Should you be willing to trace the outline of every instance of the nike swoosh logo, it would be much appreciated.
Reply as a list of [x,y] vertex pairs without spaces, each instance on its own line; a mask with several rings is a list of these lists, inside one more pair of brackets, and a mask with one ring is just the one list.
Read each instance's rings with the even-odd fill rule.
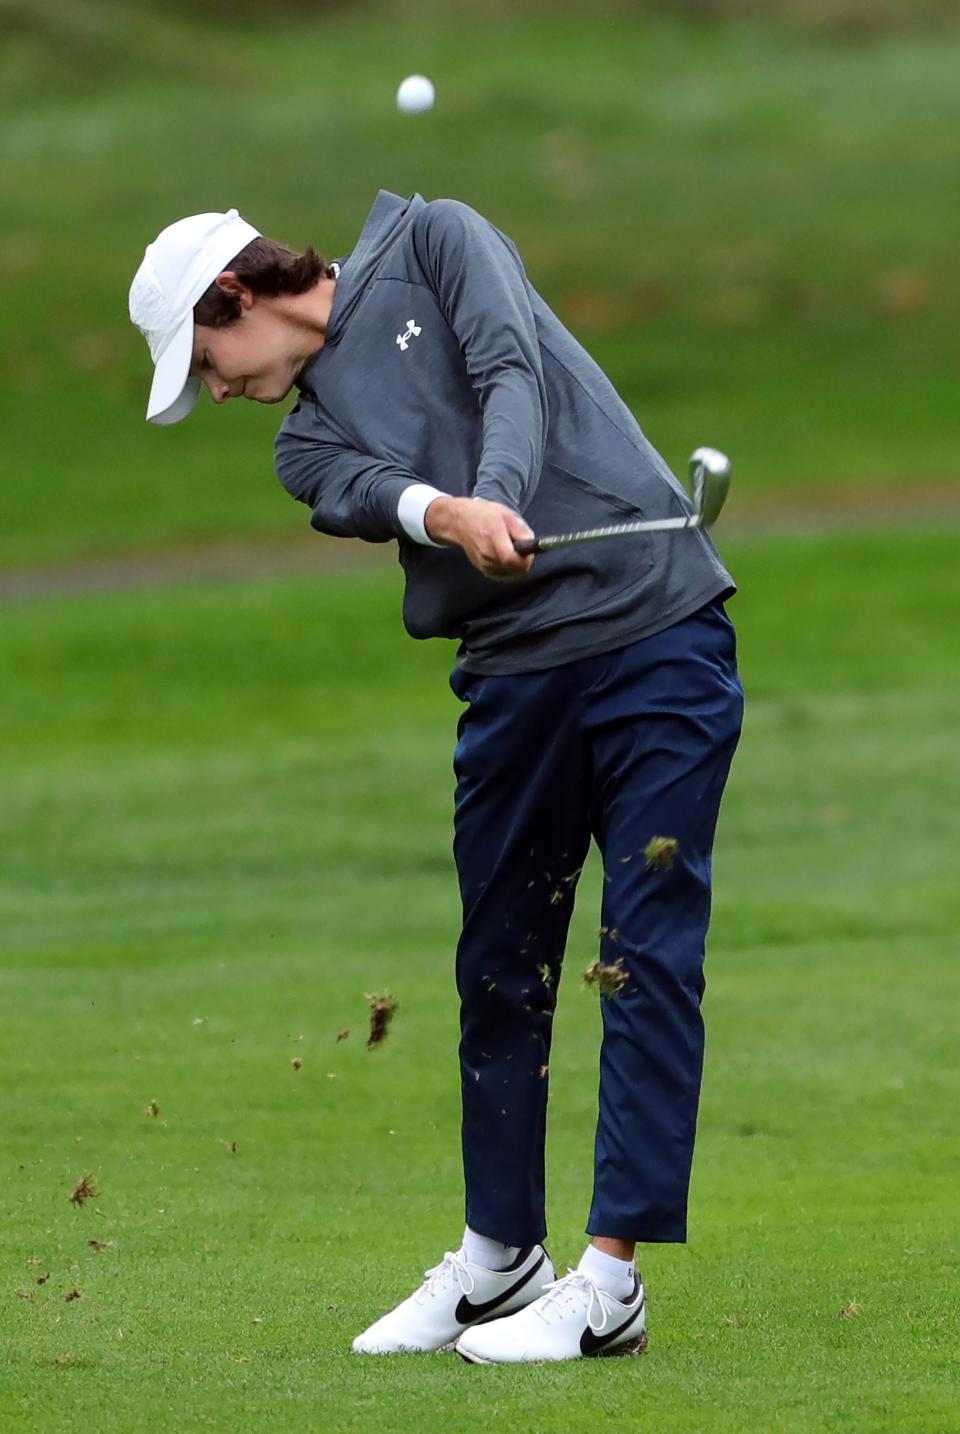
[[619,1326],[611,1330],[598,1334],[588,1325],[581,1336],[580,1344],[581,1354],[587,1357],[614,1341],[618,1336],[626,1331],[635,1321],[645,1305],[645,1295],[633,1310],[629,1317]]
[[542,1250],[539,1260],[516,1282],[506,1290],[492,1299],[476,1304],[472,1303],[465,1295],[461,1297],[453,1316],[457,1322],[465,1325],[476,1321],[500,1306],[525,1286],[541,1267],[546,1257]]

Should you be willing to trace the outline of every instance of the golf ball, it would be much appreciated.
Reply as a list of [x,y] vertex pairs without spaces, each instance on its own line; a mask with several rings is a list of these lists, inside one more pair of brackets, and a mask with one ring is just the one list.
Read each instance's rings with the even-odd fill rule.
[[426,112],[432,108],[435,100],[435,87],[427,77],[420,75],[412,75],[403,80],[397,91],[397,107],[403,113],[416,114]]

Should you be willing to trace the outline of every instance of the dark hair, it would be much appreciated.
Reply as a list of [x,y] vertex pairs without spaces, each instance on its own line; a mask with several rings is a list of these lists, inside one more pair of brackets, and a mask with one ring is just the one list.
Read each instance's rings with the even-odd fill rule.
[[[245,246],[223,269],[235,272],[238,280],[251,289],[255,295],[274,298],[282,294],[301,294],[312,288],[323,278],[333,277],[333,270],[313,247],[301,254],[271,239],[258,237]],[[194,305],[194,323],[213,328],[225,327],[241,318],[240,300],[227,294],[214,282]]]

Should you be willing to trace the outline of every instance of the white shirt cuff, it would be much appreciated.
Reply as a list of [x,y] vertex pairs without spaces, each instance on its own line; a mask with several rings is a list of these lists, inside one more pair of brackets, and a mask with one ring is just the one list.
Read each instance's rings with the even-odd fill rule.
[[427,508],[434,499],[448,495],[428,484],[416,483],[410,485],[404,490],[399,499],[397,513],[399,522],[409,537],[418,544],[439,547],[444,545],[434,542],[427,534],[424,521]]

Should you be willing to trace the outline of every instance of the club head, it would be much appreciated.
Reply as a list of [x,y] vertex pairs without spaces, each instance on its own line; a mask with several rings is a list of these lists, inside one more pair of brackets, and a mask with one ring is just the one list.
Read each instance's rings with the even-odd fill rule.
[[688,484],[699,526],[707,528],[713,524],[723,507],[729,488],[731,472],[731,462],[721,451],[708,447],[699,447],[691,456],[689,463],[689,477]]

